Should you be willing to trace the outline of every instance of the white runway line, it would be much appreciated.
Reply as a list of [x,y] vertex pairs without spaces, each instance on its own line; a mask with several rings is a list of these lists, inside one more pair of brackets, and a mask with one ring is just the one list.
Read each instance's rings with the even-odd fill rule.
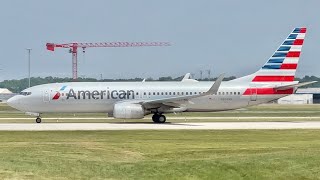
[[225,122],[203,123],[168,123],[164,124],[144,123],[43,123],[39,124],[23,123],[6,123],[0,124],[0,131],[63,131],[86,130],[145,130],[238,130],[261,129],[320,129],[320,120],[315,122]]
[[[168,116],[167,118],[168,120],[172,119],[177,120],[208,120],[213,119],[211,120],[228,119],[320,119],[320,117],[312,116],[313,117],[304,116],[306,117],[292,116],[286,116],[280,117],[282,116],[272,117],[259,116],[241,117],[197,117],[172,117]],[[56,117],[58,118],[52,117],[54,118],[41,118],[44,120],[111,120],[115,118],[109,117],[60,117],[62,118]],[[12,117],[14,118],[0,118],[0,120],[35,120],[35,116],[34,118],[16,118]],[[152,119],[149,117],[147,118],[142,118],[145,119]]]

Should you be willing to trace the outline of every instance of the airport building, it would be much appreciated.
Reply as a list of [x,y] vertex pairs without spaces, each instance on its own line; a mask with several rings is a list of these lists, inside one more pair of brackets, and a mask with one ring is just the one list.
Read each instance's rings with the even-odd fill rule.
[[278,102],[278,104],[320,104],[320,88],[299,88],[296,92],[296,93],[279,99]]
[[7,101],[7,100],[15,95],[17,94],[13,93],[9,90],[5,88],[0,88],[0,102]]

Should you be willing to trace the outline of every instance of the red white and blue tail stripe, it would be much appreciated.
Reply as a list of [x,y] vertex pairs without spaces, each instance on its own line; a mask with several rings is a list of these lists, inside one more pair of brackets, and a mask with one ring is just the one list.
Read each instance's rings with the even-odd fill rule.
[[260,70],[255,73],[253,78],[251,82],[290,82],[294,81],[294,79],[299,60],[300,55],[306,32],[306,27],[301,27],[299,28],[295,28],[277,50],[269,59]]

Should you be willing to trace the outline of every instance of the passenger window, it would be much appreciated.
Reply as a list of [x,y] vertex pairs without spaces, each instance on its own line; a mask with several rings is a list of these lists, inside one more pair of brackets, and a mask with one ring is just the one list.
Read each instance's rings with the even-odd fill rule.
[[184,92],[181,92],[181,95],[184,95]]
[[144,95],[146,95],[146,92],[144,92]]
[[149,92],[149,95],[151,95],[151,92]]
[[190,92],[190,95],[192,95],[192,92]]
[[173,92],[173,95],[175,95],[175,92]]
[[139,95],[138,91],[136,94],[137,95]]
[[164,95],[163,91],[162,93],[161,91],[161,95]]
[[153,92],[153,95],[155,95],[155,92]]
[[222,92],[222,95],[224,95],[224,92]]
[[188,95],[188,92],[186,92],[186,95]]
[[240,92],[238,92],[238,95],[240,95]]
[[228,92],[226,92],[226,95],[228,95]]
[[171,95],[171,92],[169,92],[169,95]]
[[159,91],[158,93],[157,91],[157,95],[160,95]]
[[168,95],[167,91],[166,93],[165,91],[165,95]]
[[177,96],[178,95],[181,93],[177,92]]

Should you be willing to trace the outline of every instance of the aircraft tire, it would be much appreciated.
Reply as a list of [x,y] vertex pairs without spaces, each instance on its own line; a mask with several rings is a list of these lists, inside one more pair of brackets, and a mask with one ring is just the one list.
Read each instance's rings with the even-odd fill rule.
[[36,123],[41,123],[41,118],[39,117],[36,118]]
[[158,123],[165,123],[166,121],[166,116],[162,115],[159,115],[158,118]]
[[152,117],[153,122],[155,123],[159,123],[158,118],[159,120],[159,115],[158,114],[154,114]]

